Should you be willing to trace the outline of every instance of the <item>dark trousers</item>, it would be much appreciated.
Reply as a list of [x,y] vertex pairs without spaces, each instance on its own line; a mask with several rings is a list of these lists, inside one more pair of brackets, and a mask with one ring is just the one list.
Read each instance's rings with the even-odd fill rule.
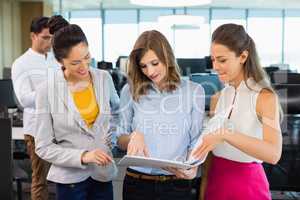
[[100,182],[95,180],[91,178],[89,178],[82,182],[71,184],[63,184],[57,183],[56,186],[57,194],[56,192],[57,198],[57,200],[113,200],[113,191],[112,182]]
[[199,198],[200,178],[196,178],[192,180],[179,180],[181,179],[175,180],[159,181],[139,179],[126,175],[124,180],[123,187],[123,200],[184,200],[198,200]]

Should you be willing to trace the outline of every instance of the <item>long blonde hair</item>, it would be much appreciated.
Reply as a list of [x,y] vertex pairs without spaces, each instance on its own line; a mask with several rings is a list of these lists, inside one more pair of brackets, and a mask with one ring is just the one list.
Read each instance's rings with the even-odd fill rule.
[[151,88],[152,82],[147,76],[143,74],[140,65],[140,61],[147,51],[152,50],[156,54],[159,59],[166,67],[166,75],[164,78],[165,87],[164,87],[167,92],[171,92],[177,88],[180,82],[180,77],[179,68],[176,62],[175,56],[169,43],[163,34],[155,30],[146,31],[141,34],[135,43],[134,47],[129,57],[128,72],[129,83],[131,92],[134,100],[138,101],[141,96],[147,94],[148,90]]

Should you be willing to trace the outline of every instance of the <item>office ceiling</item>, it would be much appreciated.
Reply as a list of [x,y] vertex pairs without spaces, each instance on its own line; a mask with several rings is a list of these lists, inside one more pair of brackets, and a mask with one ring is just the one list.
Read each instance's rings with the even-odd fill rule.
[[[206,7],[221,8],[264,8],[281,9],[285,8],[289,9],[300,9],[300,0],[212,0],[212,3],[202,7],[208,8]],[[66,11],[67,10],[90,9],[95,9],[100,8],[101,3],[103,8],[137,8],[138,6],[130,4],[130,0],[62,0],[62,9]],[[59,10],[60,0],[19,0],[22,1],[45,1],[54,5],[54,10]],[[164,1],[172,1],[170,0],[161,0]],[[143,7],[138,7],[141,8]]]

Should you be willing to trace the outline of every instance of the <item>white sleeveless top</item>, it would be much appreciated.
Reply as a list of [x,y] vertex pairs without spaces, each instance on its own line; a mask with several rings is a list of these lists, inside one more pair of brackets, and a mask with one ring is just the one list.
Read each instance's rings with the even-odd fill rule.
[[[257,98],[262,87],[257,84],[251,77],[247,81],[247,85],[254,90],[250,90],[246,85],[245,81],[242,81],[236,90],[233,86],[227,85],[221,91],[219,99],[216,106],[215,113],[216,114],[224,112],[229,109],[233,106],[232,112],[230,118],[227,122],[227,127],[229,123],[231,129],[240,133],[243,134],[260,139],[263,139],[263,129],[262,124],[259,120],[256,113],[256,108]],[[235,161],[247,163],[254,162],[261,163],[262,161],[248,155],[239,150],[228,143],[224,142],[225,143],[220,144],[213,150],[213,154],[216,156]]]

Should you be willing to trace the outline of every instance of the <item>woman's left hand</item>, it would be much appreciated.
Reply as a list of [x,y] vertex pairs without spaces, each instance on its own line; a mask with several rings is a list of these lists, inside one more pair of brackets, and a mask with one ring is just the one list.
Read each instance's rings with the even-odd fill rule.
[[190,180],[195,178],[197,174],[198,166],[185,170],[184,169],[172,168],[173,167],[163,168],[163,169],[172,173],[178,178],[181,179],[185,179]]
[[198,159],[201,160],[220,143],[224,142],[224,137],[226,133],[227,135],[228,130],[224,128],[221,128],[202,137],[202,143],[194,149],[192,155],[194,159]]

